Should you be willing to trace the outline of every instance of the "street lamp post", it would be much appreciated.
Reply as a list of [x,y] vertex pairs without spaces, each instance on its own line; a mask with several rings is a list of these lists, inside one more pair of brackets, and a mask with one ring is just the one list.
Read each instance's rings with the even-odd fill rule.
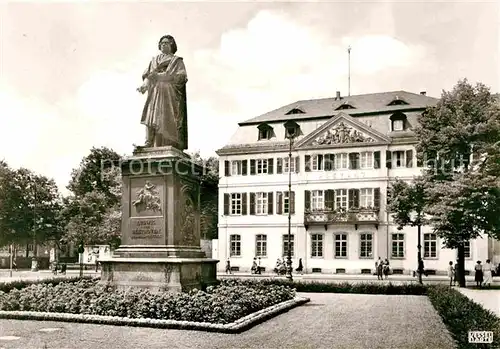
[[418,263],[417,266],[417,271],[419,283],[422,284],[422,275],[424,271],[421,267],[421,262],[422,258],[421,253],[421,225],[419,224],[417,228],[418,228],[417,233],[418,237],[417,246],[418,251],[417,252]]
[[37,212],[36,211],[37,193],[36,189],[36,178],[32,177],[33,192],[34,196],[33,209],[33,249],[32,266],[31,271],[34,272],[38,271],[38,264],[37,255],[36,257],[37,252],[36,243],[37,245],[36,232],[37,234],[36,227],[37,221],[36,216]]
[[292,152],[292,146],[296,131],[296,124],[292,122],[286,122],[285,125],[286,132],[286,136],[289,140],[288,168],[289,179],[288,182],[288,236],[287,263],[287,271],[286,278],[291,281],[293,280],[292,271],[291,246],[292,248],[291,237],[291,201],[292,197],[291,190],[291,174]]

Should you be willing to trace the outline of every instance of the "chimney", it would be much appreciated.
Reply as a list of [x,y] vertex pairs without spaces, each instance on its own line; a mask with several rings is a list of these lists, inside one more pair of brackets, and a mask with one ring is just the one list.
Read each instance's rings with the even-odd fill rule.
[[420,95],[426,96],[426,91],[422,91],[421,90]]
[[340,100],[341,98],[341,96],[340,91],[336,91],[336,100]]

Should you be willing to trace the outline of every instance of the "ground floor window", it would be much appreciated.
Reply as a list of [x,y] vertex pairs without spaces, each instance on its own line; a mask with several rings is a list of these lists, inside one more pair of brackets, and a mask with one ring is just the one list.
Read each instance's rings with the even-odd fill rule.
[[373,253],[373,234],[371,233],[362,233],[364,234],[360,234],[360,257],[369,258],[367,257],[372,257]]
[[234,235],[230,235],[230,256],[233,257],[237,257],[241,256],[241,237],[240,235],[232,234]]

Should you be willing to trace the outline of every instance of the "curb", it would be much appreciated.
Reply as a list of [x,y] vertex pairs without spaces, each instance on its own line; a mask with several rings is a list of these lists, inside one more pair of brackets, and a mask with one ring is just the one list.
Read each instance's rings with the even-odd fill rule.
[[228,324],[219,324],[198,322],[139,318],[130,318],[95,315],[87,315],[64,313],[38,312],[26,311],[0,311],[0,319],[30,320],[41,321],[53,321],[98,324],[121,326],[144,327],[167,329],[189,330],[235,334],[243,332],[265,321],[306,303],[311,299],[304,297],[294,297],[296,298],[263,309],[248,315]]

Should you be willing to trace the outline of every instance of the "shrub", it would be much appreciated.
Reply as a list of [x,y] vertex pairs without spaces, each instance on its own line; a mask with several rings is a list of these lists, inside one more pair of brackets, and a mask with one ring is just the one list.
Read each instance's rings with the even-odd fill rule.
[[[63,282],[66,283],[72,283],[77,282],[82,279],[78,277],[55,277],[51,278],[36,280],[15,280],[13,281],[0,283],[0,292],[4,292],[8,293],[13,289],[17,289],[19,290],[27,287],[31,285],[40,284],[49,284],[56,285]],[[92,279],[92,276],[83,276],[82,280],[83,279],[87,280]]]
[[[391,283],[353,283],[351,284],[347,282],[338,283],[316,282],[290,281],[282,279],[245,279],[242,283],[246,285],[258,284],[284,286],[292,288],[299,292],[330,293],[345,293],[368,294],[404,295],[425,295],[427,291],[427,286],[414,283],[408,283],[400,285],[395,285]],[[236,280],[234,279],[225,279],[225,283],[229,280]]]
[[490,311],[485,309],[480,305],[472,301],[467,297],[458,291],[443,285],[433,285],[428,287],[428,297],[456,341],[457,341],[460,348],[477,348],[477,344],[468,343],[468,331],[493,331],[494,342],[492,347],[500,347],[500,318]]
[[183,321],[206,322],[223,324],[232,322],[249,314],[265,308],[295,298],[295,291],[289,287],[278,285],[249,284],[236,281],[222,282],[217,286],[208,286],[206,291],[194,290],[188,293],[151,292],[147,290],[137,289],[122,291],[108,285],[98,284],[96,280],[83,280],[75,283],[41,284],[31,285],[23,289],[12,289],[10,293],[0,292],[0,309],[10,311],[18,310],[23,311],[50,312],[99,315],[135,318],[166,319]]

